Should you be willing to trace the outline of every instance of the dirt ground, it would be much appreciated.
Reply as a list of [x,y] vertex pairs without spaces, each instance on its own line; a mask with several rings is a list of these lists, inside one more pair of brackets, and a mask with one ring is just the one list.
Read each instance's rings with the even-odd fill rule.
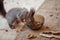
[[[46,38],[46,37],[43,37],[39,35],[41,31],[45,31],[45,30],[48,31],[49,30],[50,31],[60,32],[60,0],[45,0],[45,2],[43,3],[43,5],[41,5],[41,7],[38,9],[38,11],[35,13],[44,16],[45,19],[44,26],[42,27],[42,29],[39,30],[31,30],[30,28],[27,27],[24,27],[24,29],[22,31],[16,32],[15,30],[10,29],[10,31],[6,32],[5,31],[2,32],[1,30],[0,32],[2,35],[0,35],[0,40],[60,40],[60,39],[56,39],[56,38]],[[33,35],[37,36],[36,38],[29,39],[27,37],[29,34],[33,34]],[[45,27],[49,27],[49,29],[47,28],[46,30]],[[3,35],[3,37],[1,37]],[[3,34],[3,33],[5,33]],[[7,35],[7,36],[6,36]]]

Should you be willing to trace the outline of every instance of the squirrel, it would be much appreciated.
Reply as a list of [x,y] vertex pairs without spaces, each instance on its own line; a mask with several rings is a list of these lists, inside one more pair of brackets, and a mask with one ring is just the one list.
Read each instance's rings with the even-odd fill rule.
[[44,17],[42,15],[36,14],[35,9],[33,8],[31,8],[29,14],[26,19],[26,25],[33,30],[39,30],[41,27],[42,29],[42,27],[44,23]]
[[14,8],[10,9],[6,15],[6,18],[10,27],[10,28],[14,29],[14,26],[19,23],[23,22],[23,19],[26,19],[27,13],[28,15],[28,10],[25,8]]

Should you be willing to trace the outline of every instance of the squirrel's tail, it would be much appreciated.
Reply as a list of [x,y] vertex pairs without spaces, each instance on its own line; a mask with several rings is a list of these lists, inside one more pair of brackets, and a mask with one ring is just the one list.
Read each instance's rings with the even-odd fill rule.
[[3,1],[0,0],[0,13],[4,18],[6,15],[6,10],[5,12]]

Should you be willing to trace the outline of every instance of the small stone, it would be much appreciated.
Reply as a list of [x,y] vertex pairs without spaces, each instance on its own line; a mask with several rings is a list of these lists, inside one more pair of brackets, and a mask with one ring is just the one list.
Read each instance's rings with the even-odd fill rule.
[[53,15],[50,15],[51,18]]
[[58,19],[58,17],[55,18]]
[[7,32],[8,32],[8,30],[4,30]]
[[56,7],[56,12],[58,10]]

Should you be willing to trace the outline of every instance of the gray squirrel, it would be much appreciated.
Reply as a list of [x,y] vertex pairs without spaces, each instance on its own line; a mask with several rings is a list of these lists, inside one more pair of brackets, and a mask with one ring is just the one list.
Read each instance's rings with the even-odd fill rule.
[[[14,25],[20,23],[18,22],[23,21],[19,19],[25,19],[27,14],[28,14],[28,10],[25,8],[12,8],[11,11],[10,9],[6,15],[6,18],[11,29],[12,28],[13,28]],[[15,22],[16,20],[16,24]]]

